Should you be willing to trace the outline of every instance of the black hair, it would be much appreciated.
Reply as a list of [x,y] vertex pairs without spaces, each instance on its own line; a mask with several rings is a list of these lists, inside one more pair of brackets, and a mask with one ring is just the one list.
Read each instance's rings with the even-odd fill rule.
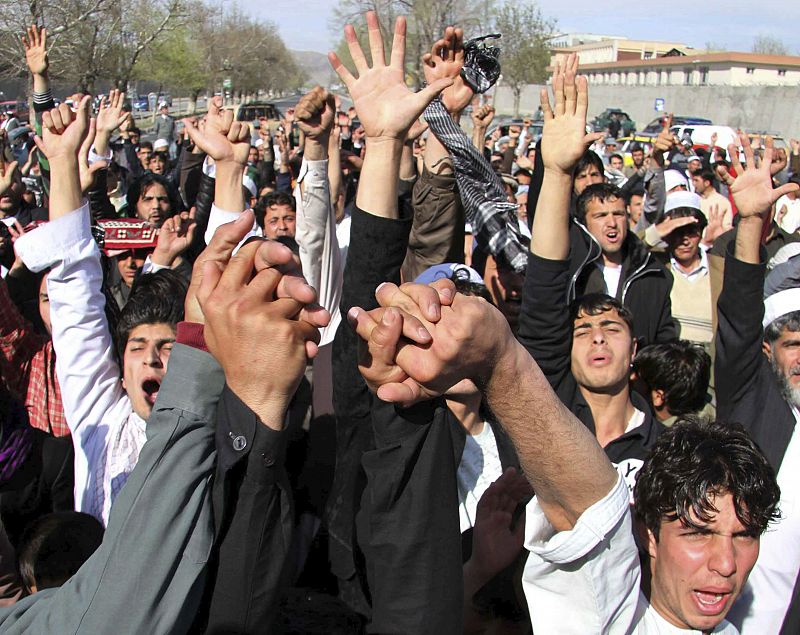
[[632,153],[638,151],[644,152],[643,148],[639,142],[634,142],[630,147],[630,152]]
[[709,181],[713,185],[716,179],[713,173],[709,170],[704,168],[700,168],[691,172],[691,176],[698,176],[704,180]]
[[577,199],[576,206],[576,217],[581,223],[585,223],[586,211],[589,202],[593,200],[597,200],[602,203],[609,199],[619,199],[624,201],[624,196],[620,188],[610,183],[603,182],[592,184],[586,187]]
[[702,529],[702,524],[711,522],[716,512],[712,497],[730,492],[737,517],[751,535],[758,536],[766,530],[769,524],[779,518],[778,506],[780,491],[774,470],[745,430],[739,424],[716,421],[711,422],[695,418],[688,418],[678,422],[660,435],[638,475],[634,491],[634,513],[658,540],[661,523],[679,520],[686,527]]
[[673,231],[677,233],[688,228],[702,233],[708,223],[707,219],[701,210],[691,207],[682,206],[672,209],[665,215],[670,218],[674,218],[693,217],[697,219],[696,223],[690,225]]
[[166,269],[153,273],[143,274],[136,279],[132,287],[128,301],[122,310],[116,328],[116,341],[119,360],[123,360],[125,348],[132,330],[141,325],[148,324],[166,323],[175,328],[184,315],[184,302],[188,286],[184,278],[172,270]]
[[800,332],[800,311],[792,311],[774,320],[764,328],[764,341],[771,345],[779,338],[785,329],[791,332]]
[[609,164],[611,159],[616,157],[617,158],[624,162],[624,160],[621,154],[617,153],[614,153],[609,156]]
[[18,549],[18,566],[21,579],[28,592],[35,586],[38,591],[49,588],[59,587],[73,576],[102,543],[104,531],[102,524],[94,517],[85,513],[73,511],[63,511],[44,515],[31,522],[24,531]]
[[574,178],[588,167],[593,166],[598,170],[601,175],[604,173],[604,168],[602,160],[593,150],[586,150],[575,166],[573,173],[573,178]]
[[132,182],[128,188],[126,199],[129,214],[133,217],[137,217],[137,204],[142,196],[147,192],[148,188],[154,184],[159,184],[163,186],[169,198],[170,204],[169,216],[177,214],[184,208],[178,194],[167,179],[162,175],[147,172]]
[[[128,133],[131,134],[141,135],[141,130],[137,127],[133,127],[129,128]],[[151,142],[144,141],[140,143],[140,147],[142,146],[141,145],[146,143],[150,143]],[[152,149],[152,144],[150,144],[150,145]]]
[[265,223],[266,211],[271,207],[281,205],[286,205],[296,212],[296,202],[293,196],[283,191],[272,191],[259,199],[254,208],[254,212],[257,222],[263,229]]
[[636,187],[635,189],[629,190],[625,192],[625,201],[626,205],[630,205],[633,196],[637,196],[644,197],[646,193],[643,187]]
[[666,407],[672,415],[681,416],[699,411],[703,408],[710,379],[711,358],[701,346],[685,340],[678,340],[673,342],[653,344],[639,351],[633,361],[633,369],[650,390],[663,390]]
[[616,299],[606,294],[592,293],[580,297],[573,301],[570,306],[570,319],[573,323],[581,314],[591,316],[595,316],[610,310],[615,310],[623,321],[627,326],[632,338],[633,338],[633,315],[631,311]]
[[146,149],[153,150],[153,146],[152,142],[145,140],[144,141],[140,141],[139,145],[138,150]]

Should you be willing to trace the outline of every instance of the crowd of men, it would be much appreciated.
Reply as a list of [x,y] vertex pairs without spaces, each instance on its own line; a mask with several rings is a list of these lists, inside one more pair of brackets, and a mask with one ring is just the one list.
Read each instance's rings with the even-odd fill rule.
[[[239,633],[301,632],[352,633],[800,633],[800,266],[800,143],[779,155],[769,137],[755,147],[745,133],[729,148],[696,146],[672,135],[669,117],[651,150],[634,145],[627,166],[612,133],[587,132],[588,88],[575,55],[559,56],[539,107],[544,123],[541,138],[532,137],[530,123],[492,128],[494,110],[483,95],[499,77],[498,48],[449,26],[422,59],[426,85],[416,93],[405,84],[405,19],[397,18],[388,63],[377,16],[366,14],[370,60],[351,25],[344,32],[355,70],[328,55],[354,106],[345,112],[338,97],[316,86],[279,122],[242,122],[214,96],[205,115],[176,122],[161,102],[151,143],[135,125],[123,93],[114,89],[94,109],[90,95],[75,95],[56,106],[48,78],[47,31],[34,25],[22,36],[33,86],[31,122],[5,130],[0,172],[0,604],[0,632]],[[293,587],[308,590],[306,604],[286,602]],[[318,626],[296,626],[302,612],[315,614]]]

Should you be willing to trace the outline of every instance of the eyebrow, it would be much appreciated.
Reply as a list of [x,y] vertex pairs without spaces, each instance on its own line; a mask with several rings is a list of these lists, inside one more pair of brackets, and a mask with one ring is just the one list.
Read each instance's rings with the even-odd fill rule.
[[[164,338],[155,340],[156,345],[160,346],[169,343],[173,343],[177,340],[174,337],[170,338]],[[132,337],[128,339],[128,343],[134,342],[135,343],[148,343],[151,339],[144,337]]]
[[[622,322],[618,320],[608,319],[600,321],[599,326],[603,327],[613,325],[621,326]],[[574,325],[573,330],[577,330],[583,328],[590,328],[593,324],[590,322],[585,322],[580,324]]]

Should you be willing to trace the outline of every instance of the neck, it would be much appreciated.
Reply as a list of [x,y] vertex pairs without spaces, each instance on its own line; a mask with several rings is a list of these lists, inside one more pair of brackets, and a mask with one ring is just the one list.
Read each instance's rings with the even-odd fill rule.
[[627,425],[634,412],[634,407],[631,401],[627,378],[625,378],[623,387],[606,392],[596,392],[584,386],[580,386],[580,391],[590,408],[594,422],[596,438],[602,447],[624,434]]
[[610,253],[603,252],[602,256],[604,265],[614,267],[618,267],[622,265],[623,259],[622,250],[614,253]]
[[472,395],[461,395],[451,398],[446,398],[446,405],[469,435],[476,435],[482,433],[484,423],[479,411],[482,397],[479,392]]
[[701,261],[701,258],[699,252],[694,256],[694,258],[686,262],[683,262],[676,260],[679,269],[685,273],[691,273],[698,266]]

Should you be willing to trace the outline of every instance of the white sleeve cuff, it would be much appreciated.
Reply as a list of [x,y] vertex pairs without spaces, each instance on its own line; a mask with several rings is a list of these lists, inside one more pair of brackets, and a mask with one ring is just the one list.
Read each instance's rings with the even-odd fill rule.
[[27,268],[33,272],[39,272],[66,258],[68,252],[73,246],[85,244],[87,241],[94,242],[90,225],[88,201],[83,206],[57,219],[42,225],[20,237],[15,244],[15,250],[22,259]]
[[[215,232],[221,225],[232,222],[238,219],[242,212],[232,212],[224,210],[216,206],[216,204],[212,204],[209,220],[204,238],[206,244],[209,244]],[[252,227],[242,240],[234,252],[237,251],[243,242],[254,236],[263,237],[263,231],[254,219]]]
[[526,507],[525,547],[546,561],[555,564],[567,564],[582,558],[599,544],[617,525],[622,517],[629,512],[629,496],[628,487],[620,475],[616,484],[606,496],[584,511],[573,528],[568,531],[556,532],[546,517],[535,496]]
[[142,270],[142,274],[155,273],[162,270],[166,269],[170,269],[170,267],[166,265],[157,264],[152,262],[152,254],[148,254],[143,265]]
[[324,187],[328,178],[328,159],[312,161],[303,159],[297,183],[305,182],[305,187]]
[[88,160],[89,166],[99,161],[106,161],[110,162],[112,159],[112,151],[110,147],[107,150],[106,154],[101,156],[95,151],[95,147],[93,144],[90,148],[88,156]]

